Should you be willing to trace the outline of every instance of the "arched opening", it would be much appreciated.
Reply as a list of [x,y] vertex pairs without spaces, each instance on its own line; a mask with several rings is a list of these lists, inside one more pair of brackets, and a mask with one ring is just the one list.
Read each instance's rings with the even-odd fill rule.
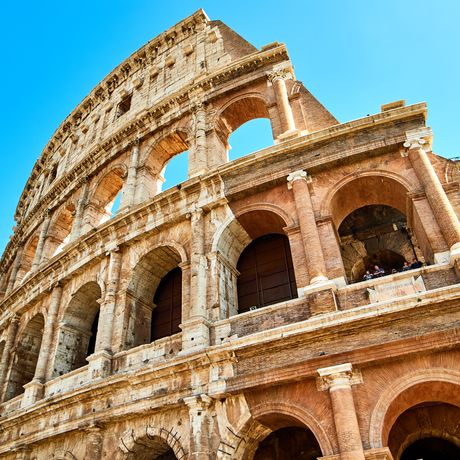
[[92,227],[96,227],[109,220],[115,215],[119,208],[123,185],[124,185],[125,169],[123,166],[117,166],[105,175],[97,186],[95,191],[85,210],[86,219]]
[[412,407],[403,412],[396,420],[390,431],[388,445],[395,460],[435,460],[439,459],[448,460],[460,459],[460,436],[458,432],[458,425],[460,418],[460,408],[455,405],[433,401],[419,404]]
[[270,120],[266,118],[258,118],[246,122],[230,134],[228,141],[228,147],[229,151],[228,156],[230,161],[234,160],[261,149],[273,145],[273,136],[271,128]]
[[129,348],[144,344],[180,332],[179,327],[182,315],[182,271],[180,267],[181,257],[177,250],[169,246],[162,246],[151,251],[142,257],[134,269],[132,277],[127,289],[127,311],[129,315],[127,331],[124,347]]
[[213,251],[218,254],[215,265],[218,288],[214,294],[216,298],[212,302],[220,306],[219,317],[225,318],[253,309],[298,297],[289,241],[283,230],[287,225],[285,219],[271,209],[255,209],[240,214],[220,231],[213,246]]
[[176,460],[177,458],[174,451],[165,440],[158,436],[153,436],[147,435],[140,439],[136,439],[136,443],[129,446],[131,454],[128,458],[132,458],[138,460]]
[[72,297],[60,323],[59,338],[54,364],[54,377],[62,375],[86,365],[88,356],[94,352],[98,327],[99,311],[100,308],[99,301],[102,295],[99,285],[95,282],[89,282],[81,287]]
[[24,248],[22,256],[21,264],[16,277],[16,286],[27,277],[31,270],[35,255],[38,242],[38,237],[39,236],[35,235],[28,241]]
[[322,455],[321,449],[314,435],[310,430],[303,427],[295,426],[290,426],[275,430],[266,437],[259,445],[253,458],[255,460],[315,460]]
[[138,169],[136,192],[136,202],[142,202],[148,200],[162,191],[170,188],[182,182],[188,178],[188,154],[189,146],[186,132],[177,130],[156,141],[152,148],[148,152],[142,167]]
[[152,312],[151,329],[151,341],[157,340],[180,332],[179,326],[181,322],[182,294],[182,272],[180,268],[176,267],[165,275],[160,282],[154,296],[153,301],[154,307]]
[[289,242],[285,235],[271,233],[254,239],[244,250],[238,260],[237,269],[239,273],[237,285],[238,293],[238,312],[241,313],[292,299],[297,297],[297,290]]
[[11,399],[25,392],[23,386],[28,383],[33,379],[39,355],[42,339],[44,324],[44,319],[43,315],[39,313],[32,318],[18,338],[6,391],[5,400]]
[[347,278],[351,283],[378,276],[382,276],[382,268],[386,274],[402,270],[405,260],[410,264],[416,259],[422,263],[426,261],[418,244],[419,236],[425,241],[426,236],[422,225],[415,229],[410,228],[407,219],[407,190],[399,181],[384,175],[364,175],[346,183],[337,190],[330,201],[329,208],[334,223],[339,235],[343,262]]
[[[215,125],[216,129],[215,133],[216,137],[213,147],[219,149],[225,149],[227,161],[228,160],[230,147],[229,140],[230,135],[238,129],[242,125],[254,119],[267,119],[271,121],[265,101],[259,97],[251,95],[245,97],[238,99],[226,107],[221,113]],[[262,131],[267,132],[265,123],[262,122],[249,125],[247,129],[253,131],[249,128],[259,127],[255,132],[256,136],[251,136],[253,141],[257,139],[257,133],[261,133],[260,126],[264,127]],[[273,127],[270,142],[263,146],[265,147],[273,142]],[[243,154],[248,154],[251,150],[246,150]],[[232,153],[232,159],[237,157],[236,150],[234,158]],[[233,142],[236,147],[235,138]],[[265,133],[264,138],[267,138]]]
[[64,247],[69,242],[74,216],[75,208],[73,204],[69,204],[62,209],[56,216],[56,217],[52,222],[48,230],[46,237],[45,246],[43,252],[43,258],[46,260],[60,253]]
[[[369,279],[375,276],[380,276],[406,270],[405,263],[410,264],[422,257],[420,252],[408,229],[405,215],[395,208],[385,205],[367,205],[353,211],[343,220],[338,230],[344,267],[348,280],[353,282],[360,281],[364,278]],[[376,273],[378,267],[382,273]]]

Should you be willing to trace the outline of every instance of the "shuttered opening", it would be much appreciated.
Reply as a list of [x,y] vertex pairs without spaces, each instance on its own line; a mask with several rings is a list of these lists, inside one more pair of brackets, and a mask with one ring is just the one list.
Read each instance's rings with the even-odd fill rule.
[[152,313],[151,332],[151,339],[152,341],[175,334],[180,332],[179,324],[181,323],[182,284],[182,273],[180,268],[177,267],[163,277],[158,287],[153,300],[155,306]]
[[297,290],[289,242],[285,235],[275,234],[269,234],[258,238],[251,242],[242,253],[236,267],[240,273],[238,280],[238,313],[249,311],[253,307],[259,308],[280,302],[292,299],[297,297]]

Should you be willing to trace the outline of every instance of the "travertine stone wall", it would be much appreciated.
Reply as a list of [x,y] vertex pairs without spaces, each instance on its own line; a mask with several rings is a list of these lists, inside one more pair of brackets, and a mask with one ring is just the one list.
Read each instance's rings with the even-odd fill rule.
[[[340,125],[296,78],[285,46],[275,42],[258,50],[220,21],[210,21],[201,9],[142,47],[107,76],[62,123],[38,159],[16,210],[17,228],[0,261],[0,458],[10,459],[252,459],[266,436],[288,426],[304,427],[316,440],[326,459],[398,459],[413,433],[400,431],[408,411],[418,404],[440,402],[430,415],[434,423],[459,408],[458,311],[458,171],[453,162],[432,154],[425,103],[406,107],[399,103],[377,114]],[[427,262],[426,267],[352,285],[347,275],[351,263],[337,229],[354,210],[370,205],[391,206],[404,216],[418,256]],[[255,239],[274,233],[288,236],[298,297],[238,315],[238,261],[243,250]],[[179,266],[182,276],[181,322],[179,333],[151,342],[153,298],[164,275]],[[270,120],[274,145],[228,163],[228,136],[247,121],[262,117]],[[162,192],[164,168],[173,156],[188,150],[188,180]],[[398,251],[402,244],[382,238],[381,248]],[[120,210],[112,215],[110,208],[117,196],[121,196]],[[381,292],[380,301],[371,301],[370,292]],[[95,351],[87,356],[90,340]]]

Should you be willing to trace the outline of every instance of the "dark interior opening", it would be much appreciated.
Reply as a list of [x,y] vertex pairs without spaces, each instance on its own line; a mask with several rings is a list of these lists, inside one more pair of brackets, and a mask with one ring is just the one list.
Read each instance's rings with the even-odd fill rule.
[[180,330],[179,326],[181,322],[182,294],[182,270],[177,266],[163,277],[157,289],[153,300],[154,308],[152,312],[151,331],[151,339],[152,341],[178,333]]
[[307,429],[299,427],[286,427],[274,431],[261,442],[254,456],[254,460],[315,460],[322,455],[320,447],[315,437],[311,431]]
[[419,439],[406,448],[401,457],[401,460],[460,460],[460,448],[451,442],[441,438],[431,437]]
[[89,356],[95,352],[96,338],[98,329],[99,317],[99,312],[98,312],[95,317],[92,324],[91,329],[91,335],[89,339],[88,345],[87,356]]
[[238,295],[238,312],[243,313],[255,308],[259,308],[298,297],[290,248],[288,239],[285,235],[277,234],[268,234],[255,239],[245,248],[240,257],[236,268],[240,273],[237,283]]

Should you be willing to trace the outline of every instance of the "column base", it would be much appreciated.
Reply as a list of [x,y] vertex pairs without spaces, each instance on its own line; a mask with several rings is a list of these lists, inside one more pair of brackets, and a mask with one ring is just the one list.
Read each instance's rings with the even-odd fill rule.
[[93,380],[95,379],[104,378],[110,375],[112,371],[112,354],[105,350],[103,350],[93,354],[86,358],[89,364],[88,367],[88,374],[89,378]]
[[37,380],[33,380],[25,385],[24,384],[25,391],[22,398],[21,403],[21,409],[32,405],[39,400],[43,398],[44,392],[44,384]]
[[283,142],[284,141],[293,139],[300,136],[300,131],[296,129],[292,130],[290,130],[283,133],[278,136],[277,137],[275,143]]
[[178,355],[185,355],[199,351],[200,351],[210,346],[210,341],[209,322],[204,318],[193,318],[181,324],[180,327],[182,330],[182,350]]
[[333,280],[326,280],[315,284],[311,284],[303,288],[299,289],[299,297],[307,298],[311,316],[337,311],[337,306],[335,294],[337,287]]

